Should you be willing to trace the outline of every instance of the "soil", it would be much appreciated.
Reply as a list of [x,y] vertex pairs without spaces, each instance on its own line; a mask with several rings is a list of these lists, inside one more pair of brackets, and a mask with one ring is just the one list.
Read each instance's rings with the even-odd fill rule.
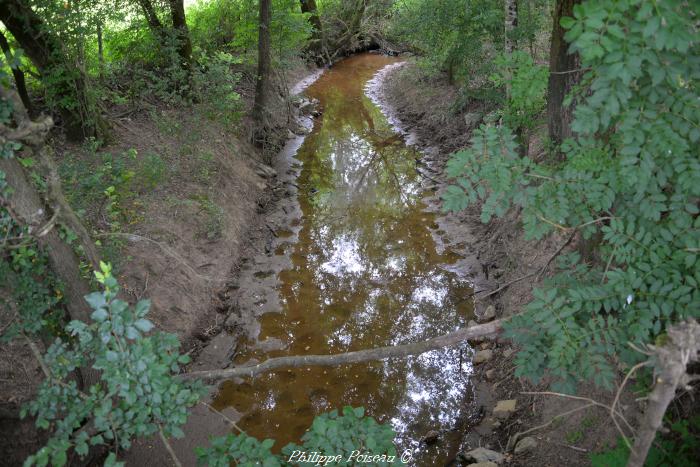
[[[277,82],[279,96],[273,100],[279,121],[272,122],[274,133],[263,150],[249,144],[250,123],[246,118],[233,125],[212,119],[204,106],[181,107],[152,102],[147,108],[110,108],[112,130],[111,143],[94,151],[88,143],[81,146],[65,143],[59,134],[47,144],[53,149],[62,174],[64,193],[78,193],[80,183],[103,167],[105,153],[134,172],[133,182],[117,188],[119,195],[119,227],[112,225],[101,188],[71,201],[80,212],[88,228],[103,245],[102,256],[114,264],[124,299],[132,303],[147,297],[152,303],[149,318],[160,330],[177,334],[183,344],[182,351],[196,355],[212,337],[220,333],[230,306],[231,284],[237,276],[242,259],[258,249],[258,238],[266,235],[266,209],[274,194],[276,171],[262,161],[285,142],[289,132],[282,97],[287,92],[285,83]],[[42,377],[40,369],[25,342],[17,340],[0,346],[3,357],[0,361],[0,453],[4,465],[19,465],[45,442],[45,432],[36,430],[32,418],[20,420],[19,411],[22,404],[32,400]],[[252,107],[253,87],[244,80],[239,90],[246,109]],[[286,78],[293,83],[310,74],[312,70],[300,67],[288,72]],[[0,329],[4,329],[13,314],[2,312],[0,316]],[[8,297],[8,291],[0,290],[0,298]],[[204,433],[200,446],[207,441]]]
[[[526,466],[590,466],[589,454],[614,445],[619,435],[606,410],[599,407],[592,407],[558,418],[548,426],[536,429],[559,415],[585,405],[587,401],[576,400],[556,395],[529,395],[524,392],[543,392],[547,390],[546,380],[536,386],[514,375],[516,348],[503,339],[490,347],[495,352],[490,360],[477,366],[483,419],[464,433],[463,452],[481,446],[505,453],[507,465]],[[446,244],[462,242],[465,257],[475,257],[481,270],[474,273],[475,305],[478,316],[491,304],[496,308],[496,317],[506,317],[521,312],[532,297],[531,292],[540,282],[536,278],[520,279],[543,268],[552,255],[568,240],[567,236],[555,235],[538,242],[525,240],[517,211],[512,211],[503,218],[484,224],[479,220],[480,206],[473,206],[458,215],[449,214],[443,219]],[[425,175],[435,182],[436,198],[449,183],[442,170],[451,153],[468,145],[471,132],[479,123],[479,116],[487,114],[490,109],[478,102],[469,102],[461,109],[455,110],[456,90],[441,74],[427,75],[408,59],[403,65],[393,67],[382,80],[380,93],[385,109],[392,117],[393,123],[424,151]],[[537,448],[516,455],[507,447],[510,437],[529,429],[537,442]],[[578,396],[609,405],[614,400],[615,392],[599,390],[591,386],[578,387]],[[620,405],[626,418],[633,424],[640,410],[630,389],[621,393]],[[505,420],[497,420],[492,413],[497,400],[517,399],[515,412]],[[542,152],[541,137],[536,135],[530,146],[530,157],[536,157]],[[578,248],[576,237],[565,249]],[[505,288],[497,294],[487,295],[500,287]],[[481,344],[482,349],[488,348],[490,344]],[[540,136],[547,130],[541,127]],[[540,279],[548,277],[546,271]]]

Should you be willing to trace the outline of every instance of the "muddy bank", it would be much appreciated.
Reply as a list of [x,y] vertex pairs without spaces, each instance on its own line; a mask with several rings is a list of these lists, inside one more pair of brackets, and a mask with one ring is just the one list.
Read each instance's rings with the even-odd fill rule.
[[[243,319],[238,311],[244,303],[260,302],[261,297],[258,291],[267,289],[271,275],[250,275],[250,267],[257,257],[269,258],[268,253],[281,244],[292,240],[288,231],[280,231],[280,225],[287,225],[295,216],[295,169],[290,159],[275,157],[271,166],[257,161],[263,157],[257,149],[247,163],[251,164],[260,184],[246,195],[252,197],[255,206],[247,212],[247,217],[238,221],[246,227],[239,238],[239,246],[234,255],[223,259],[231,262],[232,266],[223,277],[219,287],[210,289],[209,303],[214,322],[208,325],[194,327],[193,363],[189,365],[189,370],[200,370],[226,368],[231,365],[245,334],[255,332],[260,327],[254,316],[247,316]],[[185,434],[183,438],[169,440],[183,465],[195,465],[196,459],[194,449],[199,446],[207,446],[211,437],[225,435],[233,429],[229,420],[238,420],[241,415],[234,410],[224,409],[215,412],[210,405],[217,392],[217,386],[212,386],[202,402],[192,409],[183,430]],[[129,465],[171,466],[172,460],[159,438],[135,440],[132,448],[119,458]],[[292,151],[302,143],[312,124],[310,117],[301,113],[298,105],[294,105],[292,119],[284,134],[287,140],[281,139],[282,153]],[[296,83],[289,91],[292,96],[301,92],[322,74],[322,70],[298,70],[290,76],[291,83]],[[264,266],[263,271],[282,267],[286,264],[272,263]],[[279,131],[277,137],[282,138]]]
[[[508,440],[513,436],[549,421],[559,414],[584,406],[585,402],[550,396],[521,394],[528,391],[545,391],[548,382],[535,386],[514,375],[516,349],[509,343],[501,343],[488,348],[481,363],[475,366],[475,377],[480,379],[484,394],[481,423],[464,432],[462,452],[482,446],[505,454],[499,463],[527,466],[590,466],[589,454],[604,449],[613,444],[618,435],[605,410],[594,408],[577,411],[541,429],[536,429],[527,435],[531,437],[513,452],[508,446]],[[465,249],[479,263],[475,299],[477,314],[503,318],[519,312],[532,299],[531,290],[539,283],[532,278],[518,280],[540,270],[567,239],[557,235],[540,242],[524,240],[518,213],[513,211],[485,225],[479,220],[480,206],[474,206],[459,214],[446,216],[449,221],[444,234],[446,244],[467,240]],[[457,90],[441,75],[428,76],[409,60],[405,65],[389,70],[381,83],[378,94],[397,127],[414,138],[414,143],[425,152],[425,158],[418,170],[435,183],[436,199],[449,182],[442,173],[449,154],[466,146],[471,132],[492,109],[479,102],[467,102],[456,111]],[[579,395],[610,404],[615,394],[586,385],[579,388]],[[626,415],[632,420],[639,410],[632,393],[626,390],[621,397]],[[535,157],[543,148],[536,137],[530,149],[530,155]],[[500,292],[486,297],[489,292],[504,287]],[[576,248],[577,238],[566,248]],[[498,407],[498,401],[511,401]],[[542,281],[550,274],[544,273]],[[508,412],[500,410],[507,406]]]
[[[244,110],[252,106],[253,88],[243,83],[241,89],[243,117],[214,115],[206,103],[190,106],[174,106],[156,102],[142,103],[137,107],[119,107],[106,110],[112,130],[109,145],[99,146],[90,141],[82,145],[67,144],[59,135],[49,142],[59,166],[64,192],[98,243],[103,259],[112,263],[122,289],[122,298],[132,303],[140,299],[150,299],[152,304],[149,318],[160,330],[177,334],[183,344],[183,351],[195,354],[222,329],[228,308],[229,283],[237,274],[240,262],[260,235],[258,227],[265,224],[264,213],[273,195],[276,171],[264,163],[262,151],[248,143],[249,124]],[[19,420],[20,406],[33,399],[37,385],[42,381],[41,372],[27,345],[22,340],[0,345],[4,357],[0,369],[0,433],[4,435],[0,450],[6,465],[19,465],[44,442],[46,432],[36,429],[32,419]],[[282,83],[276,83],[279,93],[272,100],[280,119],[277,137],[287,138],[285,94]],[[289,79],[295,81],[309,74],[310,70],[300,67],[286,72]],[[11,313],[2,313],[2,319],[11,319]],[[7,296],[9,291],[0,290],[0,298]],[[112,199],[104,192],[111,186]],[[0,328],[8,324],[0,319]]]

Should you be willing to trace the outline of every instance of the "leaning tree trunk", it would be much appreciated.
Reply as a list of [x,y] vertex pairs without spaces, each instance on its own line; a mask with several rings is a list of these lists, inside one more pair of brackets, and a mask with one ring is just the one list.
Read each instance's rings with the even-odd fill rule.
[[0,5],[0,19],[14,37],[45,79],[53,74],[62,78],[51,80],[51,84],[46,84],[47,88],[57,100],[70,102],[71,104],[59,104],[58,108],[65,127],[66,134],[69,139],[78,141],[90,137],[99,137],[101,132],[106,126],[99,113],[89,99],[86,78],[79,66],[69,66],[67,56],[59,39],[44,23],[25,0],[1,0]]
[[[92,310],[84,298],[92,290],[80,272],[80,261],[72,247],[61,239],[57,226],[58,220],[65,221],[67,225],[75,230],[94,267],[99,261],[96,249],[86,230],[63,197],[60,189],[53,164],[49,168],[49,198],[53,206],[46,205],[22,166],[16,158],[0,158],[0,172],[3,172],[10,190],[0,197],[0,202],[18,224],[29,227],[29,233],[35,237],[39,245],[47,254],[50,267],[64,286],[64,303],[71,319],[90,323]],[[17,95],[2,87],[0,97],[13,103],[13,115],[16,125],[14,129],[3,128],[0,137],[5,141],[22,142],[26,148],[38,154],[44,163],[51,157],[45,153],[44,138],[53,123],[50,117],[45,117],[39,121],[30,120]],[[79,374],[84,387],[92,385],[99,379],[96,371],[89,368],[81,368]]]
[[579,82],[581,73],[577,70],[580,66],[580,58],[578,53],[568,53],[568,45],[564,38],[565,31],[560,22],[563,17],[573,16],[574,5],[581,3],[581,0],[557,0],[554,11],[550,53],[550,73],[548,85],[547,107],[549,136],[554,144],[560,145],[563,140],[572,136],[571,124],[573,120],[573,111],[574,105],[564,106],[564,100],[575,84]]
[[154,6],[150,0],[137,0],[139,5],[141,8],[150,30],[163,45],[167,42],[167,33],[155,10]]
[[24,72],[17,66],[13,66],[14,58],[8,42],[4,34],[0,33],[0,44],[8,65],[11,67],[12,72],[15,82],[17,91],[23,104],[27,110],[30,116],[34,115],[33,107],[27,90]]
[[262,145],[266,139],[269,128],[268,104],[270,99],[271,85],[270,77],[271,73],[271,37],[270,33],[271,17],[271,0],[259,0],[259,27],[258,50],[258,64],[256,88],[253,112],[253,141],[255,144]]
[[650,362],[655,364],[654,381],[654,387],[647,399],[648,405],[635,436],[635,441],[628,460],[627,467],[643,467],[645,463],[649,450],[656,437],[657,432],[662,428],[664,416],[669,405],[676,396],[676,391],[680,388],[688,389],[692,378],[687,372],[687,366],[693,362],[697,362],[700,358],[700,325],[694,320],[689,320],[673,325],[666,330],[670,341],[662,347],[651,347],[652,351],[649,355],[653,357]]

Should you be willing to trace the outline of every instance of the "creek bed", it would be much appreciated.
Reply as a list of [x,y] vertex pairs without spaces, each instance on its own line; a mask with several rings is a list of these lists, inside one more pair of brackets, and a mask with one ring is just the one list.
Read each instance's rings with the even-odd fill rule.
[[[249,326],[247,339],[237,348],[236,365],[283,355],[330,354],[419,341],[464,327],[473,316],[470,281],[458,262],[463,258],[438,242],[438,216],[425,200],[435,194],[425,189],[415,164],[422,155],[406,142],[364,90],[369,80],[383,67],[396,63],[398,59],[369,53],[353,56],[336,64],[305,90],[305,96],[319,100],[322,115],[315,119],[311,133],[291,150],[289,171],[295,178],[292,208],[282,208],[289,224],[278,229],[274,242],[242,272],[238,313],[255,316],[256,325]],[[278,371],[251,379],[223,382],[212,404],[217,410],[232,410],[240,416],[240,428],[259,439],[275,438],[277,448],[298,441],[317,414],[350,405],[361,406],[378,421],[391,423],[398,435],[398,450],[413,449],[417,465],[442,465],[458,451],[464,425],[474,413],[471,358],[472,350],[466,342],[463,346],[440,350],[414,357],[330,368],[318,367]],[[420,440],[431,431],[440,433],[440,441],[430,447]]]

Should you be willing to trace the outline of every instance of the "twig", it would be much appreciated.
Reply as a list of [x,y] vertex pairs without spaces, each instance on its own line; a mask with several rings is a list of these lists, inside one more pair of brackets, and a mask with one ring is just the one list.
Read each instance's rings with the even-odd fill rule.
[[566,241],[550,256],[544,266],[540,270],[537,276],[535,281],[537,282],[548,267],[555,257],[559,255],[564,248],[573,240],[577,231],[575,229]]
[[575,69],[563,71],[551,71],[548,73],[557,75],[560,74],[567,74],[576,73],[584,71],[588,71],[592,69],[593,68],[578,68],[580,69]]
[[[521,277],[513,280],[482,296],[478,298],[482,300],[485,298],[493,295],[513,284],[536,275],[539,271],[534,272]],[[475,294],[483,291],[478,291],[473,293]]]
[[561,413],[551,418],[550,420],[543,424],[533,427],[522,432],[519,432],[512,436],[510,438],[507,445],[507,450],[509,451],[513,449],[515,445],[521,438],[521,437],[538,430],[545,428],[550,425],[556,420],[561,418],[572,414],[584,409],[594,406],[595,404],[591,403],[587,403],[574,409]]
[[169,442],[165,436],[163,432],[162,426],[159,426],[159,434],[160,438],[171,457],[174,463],[178,467],[182,467],[182,463],[179,460],[174,450]]
[[[521,394],[532,395],[549,395],[584,401],[592,403],[594,405],[610,410],[610,406],[607,405],[590,398],[559,393],[555,392],[547,391],[541,392],[521,392]],[[624,422],[629,430],[634,433],[634,430],[630,424],[623,415],[619,412],[615,412]],[[617,423],[613,417],[617,428],[622,437],[629,442],[625,433],[621,429]]]
[[42,371],[47,379],[53,380],[52,374],[46,365],[41,354],[41,353],[36,345],[29,337],[24,334],[22,334],[28,344],[30,348],[32,353],[40,366]]
[[583,448],[553,441],[549,441],[553,444],[554,444],[571,449],[581,452],[586,453],[589,451],[587,449]]
[[129,239],[136,239],[145,240],[154,244],[155,244],[189,270],[195,275],[201,279],[206,280],[212,280],[212,278],[198,273],[186,260],[162,243],[147,237],[132,233],[114,232],[106,232],[95,235],[98,237],[115,236],[125,237]]
[[616,394],[613,402],[610,408],[610,415],[614,420],[615,408],[619,401],[621,394],[631,375],[639,369],[650,364],[650,362],[646,361],[638,364],[632,367],[623,380]]
[[199,403],[205,406],[219,415],[223,418],[233,427],[241,433],[245,433],[234,421],[223,413],[204,401],[199,401]]
[[273,235],[274,237],[278,237],[278,235],[276,231],[268,224],[266,223],[265,225],[270,231]]

